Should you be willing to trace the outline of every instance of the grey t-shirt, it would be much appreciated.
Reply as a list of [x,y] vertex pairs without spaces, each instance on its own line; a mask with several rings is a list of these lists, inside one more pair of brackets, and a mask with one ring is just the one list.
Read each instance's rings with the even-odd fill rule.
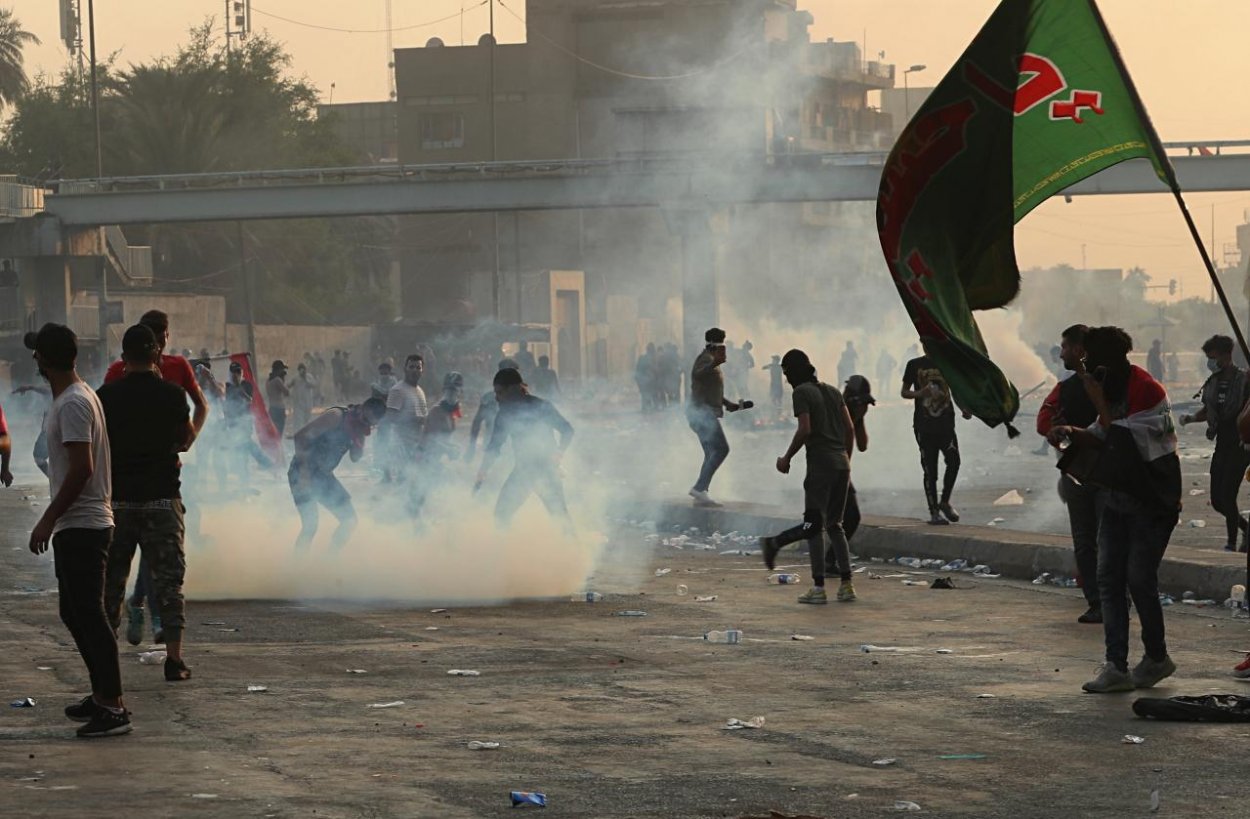
[[847,452],[851,431],[845,428],[843,412],[845,406],[842,394],[835,388],[824,383],[807,382],[796,387],[793,392],[793,402],[795,418],[805,413],[809,415],[811,431],[805,445],[808,457],[833,458],[834,469],[849,470],[850,464]]

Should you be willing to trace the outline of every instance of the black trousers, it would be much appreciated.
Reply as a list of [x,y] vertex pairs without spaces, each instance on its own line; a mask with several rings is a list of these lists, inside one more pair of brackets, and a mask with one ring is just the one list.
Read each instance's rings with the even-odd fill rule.
[[[850,484],[850,470],[844,468],[840,469],[828,458],[809,456],[804,484],[805,504],[803,523],[777,535],[777,543],[782,547],[802,540],[808,541],[812,577],[815,585],[822,585],[827,572],[833,569],[844,581],[851,578],[851,569],[847,537],[844,527],[844,517]],[[825,533],[829,535],[830,545],[828,558],[823,543]]]
[[52,543],[59,595],[60,617],[72,636],[90,675],[92,693],[102,698],[110,699],[122,696],[122,688],[117,643],[106,613],[105,604],[106,573],[113,528],[101,529],[66,529],[54,534]]
[[1238,495],[1243,482],[1247,468],[1250,464],[1250,456],[1243,450],[1238,441],[1217,440],[1210,468],[1210,496],[1212,508],[1225,518],[1227,538],[1226,543],[1236,545],[1239,531],[1246,529],[1246,522],[1239,512]]
[[915,435],[920,451],[925,495],[930,510],[935,510],[939,502],[937,491],[938,465],[939,454],[943,457],[945,464],[940,500],[943,504],[949,501],[957,478],[961,462],[957,439],[954,430],[938,432],[916,430]]

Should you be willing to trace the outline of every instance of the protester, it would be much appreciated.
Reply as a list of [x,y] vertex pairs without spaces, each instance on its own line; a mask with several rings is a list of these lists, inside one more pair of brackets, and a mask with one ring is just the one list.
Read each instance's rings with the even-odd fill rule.
[[386,416],[385,425],[391,431],[400,476],[406,479],[411,477],[424,424],[429,411],[426,396],[419,384],[424,372],[424,362],[420,354],[407,355],[404,366],[403,379],[390,388],[386,401]]
[[315,399],[316,387],[314,378],[308,370],[307,364],[302,363],[297,366],[297,375],[291,387],[292,414],[291,419],[292,426],[296,429],[301,429],[311,420]]
[[858,352],[855,348],[853,342],[848,340],[845,348],[839,360],[838,367],[838,383],[845,384],[858,368]]
[[[914,400],[913,430],[920,450],[923,475],[923,485],[929,512],[929,525],[942,525],[959,520],[959,514],[950,501],[961,463],[955,427],[955,414],[950,389],[939,368],[928,356],[924,355],[908,360],[903,374],[901,396],[905,399]],[[941,497],[937,492],[938,457],[940,452],[945,462]]]
[[648,344],[643,355],[638,358],[635,366],[634,379],[640,395],[641,411],[644,413],[658,409],[656,400],[658,373],[656,348],[653,342]]
[[[1066,504],[1080,584],[1087,603],[1087,610],[1077,618],[1079,623],[1096,624],[1103,622],[1097,575],[1098,563],[1099,489],[1091,484],[1083,484],[1061,472],[1058,488],[1060,498]],[[1060,359],[1070,375],[1056,385],[1044,401],[1039,411],[1036,424],[1037,432],[1047,439],[1055,426],[1067,425],[1084,429],[1095,423],[1098,414],[1084,385],[1086,355],[1084,341],[1088,327],[1078,324],[1065,329],[1061,335]]]
[[423,426],[417,453],[419,471],[416,475],[412,495],[412,512],[415,518],[423,512],[431,495],[448,482],[446,461],[458,460],[459,454],[458,449],[452,441],[457,421],[461,416],[460,402],[463,392],[463,377],[459,372],[451,371],[444,376],[442,397],[429,411]]
[[46,417],[52,398],[51,391],[45,387],[34,385],[22,385],[13,390],[13,395],[23,395],[27,393],[33,393],[40,396],[44,404],[39,432],[32,447],[32,459],[36,466],[44,475],[48,477],[48,455],[46,431]]
[[393,361],[388,358],[378,364],[378,378],[370,385],[371,396],[386,402],[392,387],[399,382],[393,373]]
[[[491,390],[483,394],[480,400],[471,425],[468,444],[465,454],[465,462],[472,462],[476,454],[476,446],[479,435],[489,442],[499,407],[494,389]],[[506,369],[519,370],[517,363],[512,359],[506,358],[499,361],[497,370],[501,371]]]
[[[1151,687],[1177,670],[1166,647],[1163,613],[1158,596],[1158,569],[1179,515],[1181,503],[1181,477],[1173,419],[1165,389],[1143,369],[1128,362],[1132,339],[1119,327],[1094,327],[1085,332],[1086,372],[1080,377],[1097,412],[1097,421],[1086,430],[1070,425],[1054,425],[1048,437],[1054,446],[1069,442],[1075,454],[1093,452],[1097,465],[1084,467],[1086,479],[1100,482],[1102,506],[1098,539],[1098,576],[1107,660],[1097,677],[1082,686],[1089,693],[1111,693]],[[1145,655],[1130,674],[1128,667],[1129,618],[1126,585],[1140,622]],[[1080,461],[1074,458],[1067,469],[1074,471]]]
[[[868,447],[869,439],[866,424],[866,416],[869,406],[875,405],[875,399],[871,393],[871,385],[867,378],[861,375],[852,375],[846,382],[843,395],[852,422],[855,448],[864,453]],[[852,481],[848,486],[848,494],[846,507],[843,517],[843,525],[848,543],[853,537],[863,520],[858,503],[856,490]],[[831,551],[826,558],[826,566],[830,563]],[[854,452],[847,452],[849,458]]]
[[331,541],[331,550],[338,551],[345,545],[355,528],[357,519],[350,495],[333,473],[345,454],[349,456],[352,462],[358,462],[363,455],[365,439],[386,414],[385,403],[370,397],[361,405],[331,408],[294,434],[295,453],[288,471],[288,481],[301,522],[301,530],[294,545],[299,553],[308,549],[317,531],[319,520],[318,505],[323,506],[340,521]]
[[698,438],[704,457],[700,473],[689,493],[697,506],[718,507],[722,505],[710,498],[709,491],[712,479],[729,454],[730,448],[721,424],[724,411],[735,412],[741,409],[749,409],[752,405],[750,401],[734,402],[724,398],[724,376],[720,369],[726,360],[725,330],[712,328],[705,332],[705,349],[696,359],[692,368],[689,399],[686,411],[688,423]]
[[285,381],[288,369],[284,362],[280,359],[274,361],[271,367],[271,372],[266,383],[266,396],[268,407],[268,413],[280,439],[285,435],[287,404],[287,399],[292,394]]
[[192,675],[181,656],[186,613],[182,588],[185,575],[184,526],[185,508],[181,501],[179,452],[188,450],[196,437],[183,388],[160,377],[158,341],[149,327],[140,324],[127,329],[122,342],[124,377],[102,387],[99,394],[108,430],[112,469],[112,504],[115,526],[107,567],[105,608],[114,631],[120,626],[121,609],[136,545],[151,573],[154,618],[159,614],[166,651],[164,674],[166,681],[185,681]]
[[49,454],[50,503],[31,533],[28,546],[35,555],[43,554],[52,544],[58,587],[60,615],[89,671],[92,694],[64,710],[69,719],[87,723],[78,729],[78,737],[102,737],[130,733],[132,726],[123,699],[117,643],[104,608],[105,577],[113,526],[110,455],[104,416],[98,397],[76,372],[77,338],[65,325],[46,324],[36,333],[27,333],[25,343],[33,352],[39,372],[51,385],[53,400],[46,419]]
[[529,349],[528,341],[523,340],[519,342],[518,350],[512,358],[518,363],[518,370],[521,372],[523,379],[528,380],[537,366],[534,355]]
[[1162,353],[1161,340],[1155,338],[1150,349],[1147,354],[1147,364],[1146,368],[1149,375],[1157,381],[1162,382],[1164,378],[1164,365]]
[[668,407],[676,406],[680,402],[682,377],[679,357],[676,345],[670,342],[657,349],[656,366],[656,379],[658,387],[658,393],[662,400],[663,406]]
[[893,380],[893,376],[897,363],[887,349],[883,348],[878,358],[876,368],[877,381],[879,385],[887,385]]
[[781,415],[784,397],[783,386],[783,375],[780,355],[772,355],[770,364],[764,365],[762,369],[768,371],[770,380],[769,391],[770,399],[775,413]]
[[245,486],[250,483],[250,459],[265,469],[273,465],[260,448],[254,438],[255,422],[251,413],[255,392],[253,383],[244,379],[242,364],[233,360],[229,366],[230,380],[226,385],[223,402],[224,430],[227,441],[227,462],[233,464],[233,469]]
[[538,358],[538,366],[531,377],[532,384],[531,389],[532,394],[549,401],[554,402],[562,398],[557,372],[550,367],[550,360],[548,356],[544,355]]
[[511,439],[514,459],[513,469],[501,488],[495,507],[495,517],[499,526],[506,526],[531,493],[537,495],[552,516],[557,517],[568,529],[569,516],[560,473],[560,462],[573,437],[573,428],[552,404],[528,393],[518,370],[499,369],[492,381],[499,409],[474,489],[479,489],[499,455],[504,442]]
[[800,604],[826,604],[827,596],[824,588],[826,565],[824,534],[828,533],[835,562],[831,568],[839,572],[841,582],[837,595],[838,602],[855,601],[848,544],[843,522],[850,482],[850,458],[854,437],[854,424],[841,393],[834,387],[819,381],[814,367],[804,351],[792,349],[782,359],[783,373],[793,389],[793,401],[797,427],[787,451],[775,462],[778,472],[788,475],[793,457],[802,449],[806,452],[807,467],[804,482],[804,502],[803,523],[776,536],[760,538],[764,561],[769,570],[774,569],[776,554],[785,546],[803,539],[808,543],[813,587],[797,599]]
[[0,484],[7,488],[12,485],[13,477],[10,467],[12,444],[2,406],[0,406]]
[[1237,417],[1250,398],[1250,377],[1233,363],[1233,340],[1228,336],[1214,335],[1203,344],[1202,349],[1207,358],[1207,365],[1211,374],[1200,390],[1201,408],[1193,414],[1182,415],[1179,420],[1182,426],[1195,422],[1206,422],[1206,438],[1215,443],[1209,471],[1211,507],[1226,521],[1226,551],[1238,551],[1238,533],[1241,533],[1241,552],[1247,552],[1247,520],[1239,512],[1238,495],[1250,463],[1250,455],[1241,444],[1237,429]]

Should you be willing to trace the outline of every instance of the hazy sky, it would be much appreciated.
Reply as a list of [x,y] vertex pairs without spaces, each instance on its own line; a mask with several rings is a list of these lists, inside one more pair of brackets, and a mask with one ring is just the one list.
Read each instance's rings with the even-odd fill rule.
[[[1163,140],[1250,139],[1250,111],[1244,84],[1250,75],[1250,51],[1244,43],[1250,27],[1250,3],[1245,0],[1102,0],[1100,5]],[[1070,205],[1057,198],[1034,211],[1016,229],[1021,267],[1062,263],[1082,265],[1082,246],[1089,267],[1145,267],[1159,284],[1178,277],[1187,295],[1208,293],[1205,271],[1169,195],[1077,198]],[[253,25],[287,44],[296,65],[327,97],[334,82],[334,101],[383,100],[387,92],[385,34],[326,31],[278,19],[275,15],[305,24],[359,30],[380,29],[384,24],[385,0],[358,0],[349,6],[338,0],[264,0],[253,4]],[[916,86],[937,82],[996,6],[997,0],[799,0],[814,15],[813,38],[866,41],[870,57],[884,50],[887,63],[928,65],[927,71],[912,75]],[[116,52],[122,65],[171,51],[189,27],[213,15],[220,25],[226,0],[96,0],[97,50],[102,55]],[[478,0],[393,0],[394,46],[418,46],[434,35],[451,44],[474,41],[488,26],[488,8]],[[57,71],[68,57],[59,41],[58,0],[22,0],[15,5],[21,22],[44,41],[25,55],[29,71]],[[1250,207],[1250,192],[1187,197],[1204,238],[1211,235],[1211,205],[1215,205],[1215,256],[1218,263]],[[495,0],[496,32],[502,42],[522,41],[525,27],[511,12],[524,14],[524,0]]]

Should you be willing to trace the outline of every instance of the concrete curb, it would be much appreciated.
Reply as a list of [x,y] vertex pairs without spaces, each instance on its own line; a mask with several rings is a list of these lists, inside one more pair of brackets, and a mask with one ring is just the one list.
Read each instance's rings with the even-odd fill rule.
[[[1074,577],[1076,567],[1070,539],[1061,536],[964,525],[933,527],[914,519],[866,516],[851,545],[855,555],[888,559],[904,556],[950,560],[962,558],[974,565],[984,563],[1005,577],[1030,581],[1044,572]],[[617,504],[616,516],[632,520],[655,522],[661,530],[676,526],[725,533],[735,531],[747,534],[775,533],[798,523],[800,517],[772,506],[730,503],[719,509],[696,508],[688,503],[663,501],[649,502],[638,500]],[[1233,585],[1246,582],[1247,571],[1239,556],[1200,552],[1193,549],[1175,549],[1165,557],[1160,570],[1160,589],[1177,597],[1184,591],[1222,602]]]

